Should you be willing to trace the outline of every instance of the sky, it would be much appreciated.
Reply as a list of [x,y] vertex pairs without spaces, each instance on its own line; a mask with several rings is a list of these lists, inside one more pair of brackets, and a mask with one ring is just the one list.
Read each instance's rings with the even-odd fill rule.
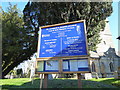
[[[114,0],[112,5],[113,7],[113,14],[112,12],[111,16],[108,17],[109,22],[110,26],[110,29],[112,34],[112,38],[116,51],[118,51],[118,39],[116,39],[120,34],[118,36],[118,1],[120,0]],[[10,2],[14,5],[15,4],[17,4],[17,6],[22,12],[24,8],[27,3],[28,0],[23,0],[22,2],[18,1],[19,2]],[[7,6],[8,8],[8,0],[3,0],[5,1],[2,1],[2,7],[5,12],[6,8]],[[9,0],[10,1],[11,1],[13,0]]]
[[118,39],[116,39],[120,34],[118,36],[118,2],[113,2],[112,7],[113,5],[113,14],[112,12],[111,16],[108,17],[110,28],[112,34],[112,38],[116,51],[118,50]]

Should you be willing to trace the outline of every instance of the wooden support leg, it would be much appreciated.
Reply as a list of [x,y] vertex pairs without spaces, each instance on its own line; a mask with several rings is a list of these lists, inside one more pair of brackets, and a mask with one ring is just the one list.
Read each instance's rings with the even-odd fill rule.
[[42,73],[40,79],[41,79],[40,82],[40,90],[41,90],[42,87],[43,75]]
[[63,73],[62,75],[63,69],[63,60],[61,58],[59,61],[59,78],[63,78]]
[[81,73],[77,73],[78,81],[78,88],[82,88],[82,84],[81,77],[82,79],[81,74]]
[[48,80],[48,74],[44,74],[44,79],[43,88],[47,88]]

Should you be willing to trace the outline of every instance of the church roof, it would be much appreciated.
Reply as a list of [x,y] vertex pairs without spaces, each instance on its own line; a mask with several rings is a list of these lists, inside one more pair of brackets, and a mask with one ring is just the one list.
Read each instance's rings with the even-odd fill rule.
[[103,31],[100,32],[100,39],[103,39],[100,41],[102,42],[97,45],[98,49],[97,47],[96,52],[92,51],[90,51],[90,57],[97,58],[105,56],[106,57],[112,56],[117,57],[115,50],[113,41],[112,40],[112,33],[111,33],[108,19],[105,20],[106,24],[106,25]]
[[105,21],[106,23],[106,27],[105,25],[104,31],[101,32],[105,35],[112,35],[111,31],[110,30],[109,22],[107,18]]

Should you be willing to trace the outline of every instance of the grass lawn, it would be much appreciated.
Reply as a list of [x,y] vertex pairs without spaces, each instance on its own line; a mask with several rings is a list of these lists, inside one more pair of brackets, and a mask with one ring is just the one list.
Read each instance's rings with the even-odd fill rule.
[[93,78],[95,79],[91,79],[91,81],[95,81],[107,84],[115,86],[120,88],[120,80],[112,78],[103,78],[97,79]]
[[[0,81],[0,85],[2,85],[2,87],[4,90],[8,90],[6,89],[11,88],[11,90],[13,90],[15,87],[15,90],[17,89],[26,88],[39,88],[40,86],[40,79],[37,79],[37,78],[33,81],[33,85],[31,81],[29,81],[29,78],[17,78],[15,79],[1,79]],[[86,80],[82,80],[82,87],[85,88],[116,88],[116,89],[120,87],[120,81],[116,79],[110,78],[104,78],[100,79],[96,79]],[[77,81],[76,79],[72,79],[60,78],[62,79],[58,79],[48,80],[48,88],[75,88],[79,87],[77,85]]]

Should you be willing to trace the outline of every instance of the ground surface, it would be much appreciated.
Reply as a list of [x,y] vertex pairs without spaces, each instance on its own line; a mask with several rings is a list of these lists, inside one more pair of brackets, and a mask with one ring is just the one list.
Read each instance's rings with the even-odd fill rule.
[[[31,79],[27,78],[17,78],[15,79],[4,79],[0,80],[0,85],[2,85],[2,89],[6,90],[11,89],[11,90],[15,89],[16,90],[20,89],[21,90],[22,87],[22,89],[31,88],[39,88],[40,86],[40,79],[37,78],[33,80],[33,82],[29,80]],[[115,79],[111,78],[104,78],[100,79],[96,79],[86,80],[82,80],[82,84],[83,88],[108,88],[115,89],[113,88],[119,89],[120,87],[120,80]],[[48,80],[48,88],[75,88],[79,87],[77,85],[77,81],[76,79],[72,79],[60,78],[62,79],[58,79]]]

